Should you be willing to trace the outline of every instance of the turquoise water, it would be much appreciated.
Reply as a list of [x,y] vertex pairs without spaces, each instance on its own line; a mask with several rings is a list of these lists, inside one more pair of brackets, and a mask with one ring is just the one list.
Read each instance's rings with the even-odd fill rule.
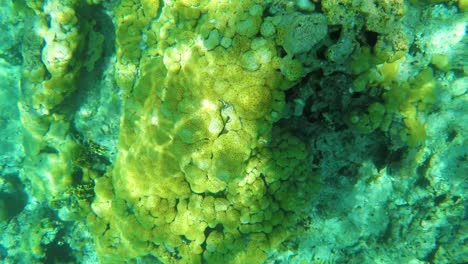
[[98,1],[27,1],[0,0],[0,263],[467,263],[466,233],[467,146],[467,7],[466,1],[300,1]]

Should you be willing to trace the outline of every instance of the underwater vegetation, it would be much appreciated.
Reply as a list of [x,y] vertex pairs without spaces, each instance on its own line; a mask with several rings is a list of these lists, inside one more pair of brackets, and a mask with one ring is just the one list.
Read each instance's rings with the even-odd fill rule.
[[23,0],[1,2],[6,15],[0,15],[0,46],[1,95],[0,161],[0,260],[6,263],[460,263],[467,262],[465,195],[466,191],[467,75],[467,1],[341,0],[275,0],[217,1],[193,0]]

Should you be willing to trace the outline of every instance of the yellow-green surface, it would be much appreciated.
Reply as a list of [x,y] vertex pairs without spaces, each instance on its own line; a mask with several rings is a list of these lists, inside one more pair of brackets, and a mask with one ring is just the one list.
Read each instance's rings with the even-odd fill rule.
[[[88,154],[73,135],[73,128],[60,107],[67,95],[74,91],[77,73],[83,67],[90,71],[97,60],[94,53],[82,50],[84,37],[102,47],[102,36],[90,30],[92,22],[78,20],[73,9],[86,7],[76,1],[39,3],[27,3],[36,12],[52,19],[48,25],[39,23],[44,46],[41,54],[42,64],[30,68],[26,73],[30,85],[23,96],[22,115],[26,138],[25,143],[28,160],[26,168],[31,174],[37,197],[45,197],[55,208],[68,197],[70,189],[78,203],[74,202],[75,217],[85,217],[95,241],[98,255],[105,263],[116,263],[151,254],[165,263],[199,263],[204,259],[212,263],[262,263],[270,250],[276,248],[287,238],[298,231],[296,226],[307,201],[319,186],[306,167],[308,150],[300,139],[285,131],[271,134],[273,125],[284,107],[284,91],[304,74],[300,61],[278,57],[274,34],[260,34],[264,4],[260,1],[245,1],[234,3],[219,1],[143,1],[123,1],[114,7],[116,27],[116,55],[115,78],[123,94],[123,108],[116,161],[103,177],[91,170],[84,156]],[[90,182],[94,182],[94,199],[89,205],[80,193]],[[82,178],[73,183],[77,169],[82,172]],[[89,59],[83,62],[76,58],[87,52]]]
[[[125,1],[115,9],[117,16],[117,54],[116,79],[125,92],[124,109],[119,140],[119,153],[113,169],[107,176],[96,180],[96,200],[91,204],[96,217],[91,220],[96,236],[98,253],[105,260],[111,262],[152,254],[167,263],[199,263],[204,259],[212,263],[262,263],[270,249],[275,247],[294,231],[296,213],[301,211],[301,192],[309,192],[312,180],[301,163],[305,162],[307,151],[298,138],[281,133],[272,141],[270,135],[275,113],[281,112],[284,101],[284,90],[291,85],[278,73],[280,62],[272,39],[257,36],[260,27],[262,6],[246,1],[231,3],[181,1],[167,2],[161,8],[157,2],[142,1],[141,5],[132,1]],[[223,40],[232,43],[228,48],[219,44]],[[145,49],[139,47],[146,38]],[[158,19],[149,24],[158,15]]]
[[[399,0],[370,2],[339,0],[324,0],[318,13],[312,3],[285,1],[124,0],[120,1],[28,1],[18,1],[15,11],[32,18],[24,37],[23,68],[19,105],[23,129],[25,158],[23,174],[30,184],[32,197],[57,212],[61,220],[82,222],[91,235],[98,259],[103,263],[131,263],[153,258],[165,263],[264,263],[271,252],[289,250],[311,215],[310,204],[319,188],[317,171],[333,170],[332,166],[312,171],[314,165],[320,163],[323,156],[312,157],[314,140],[303,135],[317,135],[338,128],[369,135],[376,131],[397,142],[393,146],[410,148],[415,158],[407,167],[415,170],[427,158],[422,150],[427,138],[426,118],[436,99],[436,74],[451,70],[453,58],[439,51],[406,74],[404,69],[411,63],[410,44],[414,41],[402,22],[409,4]],[[123,102],[119,129],[115,160],[111,160],[106,149],[85,136],[77,126],[78,115],[93,116],[89,111],[75,112],[88,92],[89,76],[101,70],[104,52],[110,42],[116,54],[110,52],[108,78],[120,91],[115,97]],[[46,256],[40,241],[46,231],[25,241],[35,256]],[[297,119],[278,121],[286,116],[286,94],[295,84],[300,86],[288,94],[297,104],[293,112]],[[96,9],[112,18],[113,33],[109,34],[92,11]],[[352,164],[338,173],[350,174],[370,161],[356,161],[348,149]],[[314,78],[333,79],[335,74],[342,72],[349,82],[328,84]],[[323,93],[324,103],[307,100],[316,93]],[[5,205],[0,202],[0,219],[7,219]],[[313,107],[318,105],[324,111],[311,119]],[[339,146],[333,146],[335,153],[324,152],[328,157],[342,154]],[[465,10],[465,1],[458,1],[459,8]]]

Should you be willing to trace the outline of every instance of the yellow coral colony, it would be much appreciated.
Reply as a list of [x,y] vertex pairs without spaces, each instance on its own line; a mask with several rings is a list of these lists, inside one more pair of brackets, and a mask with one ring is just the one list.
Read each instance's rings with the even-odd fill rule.
[[88,221],[94,233],[98,253],[104,262],[113,263],[150,255],[165,263],[224,263],[263,263],[270,249],[280,244],[295,230],[301,210],[316,185],[308,177],[306,166],[307,150],[299,139],[281,131],[271,140],[271,128],[284,104],[284,91],[293,84],[280,74],[281,60],[277,54],[273,34],[260,35],[264,1],[211,1],[189,0],[176,1],[124,0],[115,8],[116,20],[117,62],[115,76],[124,96],[124,106],[117,157],[113,170],[105,176],[95,180],[96,195]]
[[45,3],[41,1],[28,1],[27,5],[37,14],[38,20],[34,26],[39,38],[35,36],[33,31],[26,31],[24,40],[28,43],[24,44],[32,51],[25,53],[24,79],[22,83],[20,108],[21,112],[21,120],[24,130],[24,145],[26,157],[24,164],[24,168],[29,180],[34,184],[33,192],[35,197],[40,199],[46,196],[48,200],[59,200],[65,197],[65,193],[72,183],[74,167],[72,160],[73,153],[78,147],[69,134],[69,122],[63,113],[61,113],[60,105],[64,103],[65,98],[74,92],[76,88],[76,78],[81,68],[79,55],[83,47],[83,35],[87,33],[78,27],[79,22],[74,10],[80,1],[57,1],[52,0]]

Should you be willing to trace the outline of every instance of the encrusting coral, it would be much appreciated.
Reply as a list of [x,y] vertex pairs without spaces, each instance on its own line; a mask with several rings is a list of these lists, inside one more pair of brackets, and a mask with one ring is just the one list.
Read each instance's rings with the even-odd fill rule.
[[69,188],[72,183],[74,166],[72,160],[72,152],[78,147],[69,134],[70,123],[60,109],[66,98],[76,90],[76,80],[83,62],[78,58],[83,49],[83,38],[87,31],[80,30],[79,21],[74,10],[79,5],[78,1],[67,1],[63,3],[59,1],[49,1],[45,4],[40,1],[27,1],[26,4],[39,16],[36,22],[28,27],[34,27],[36,31],[27,31],[25,37],[26,47],[33,51],[25,53],[24,82],[21,90],[19,107],[21,112],[21,121],[23,125],[24,143],[26,158],[24,166],[29,178],[34,184],[33,192],[35,196],[40,197],[46,196],[50,199],[63,199],[65,191]]
[[[273,140],[270,136],[276,113],[281,113],[284,102],[284,91],[293,83],[278,74],[281,60],[277,53],[273,39],[258,36],[264,7],[261,2],[242,1],[235,4],[193,1],[165,1],[164,5],[124,1],[115,11],[118,15],[117,41],[119,45],[116,78],[125,92],[124,109],[119,142],[119,153],[114,168],[107,176],[96,180],[96,198],[92,205],[95,216],[92,221],[99,254],[107,261],[120,261],[150,254],[165,262],[200,263],[203,259],[212,263],[262,263],[266,258],[269,249],[278,245],[292,233],[303,208],[302,203],[310,198],[316,184],[303,165],[307,158],[307,150],[299,139],[287,133],[279,133]],[[221,43],[233,43],[226,48]]]
[[[25,2],[38,16],[39,38],[31,37],[40,46],[44,40],[42,52],[29,60],[32,64],[39,56],[42,63],[29,67],[22,101],[25,132],[29,172],[34,182],[34,191],[61,212],[61,217],[78,219],[84,216],[96,243],[97,253],[103,262],[114,263],[151,255],[166,263],[200,263],[204,261],[238,263],[263,263],[270,252],[296,231],[307,201],[312,198],[318,184],[307,168],[308,150],[299,138],[286,131],[271,132],[273,125],[280,117],[285,101],[285,92],[305,74],[300,61],[277,54],[281,45],[293,54],[307,51],[293,44],[292,36],[285,36],[284,44],[278,43],[275,26],[262,17],[267,4],[262,1],[244,1],[236,3],[205,1],[123,1],[114,7],[116,26],[116,51],[115,80],[122,91],[123,103],[117,158],[112,167],[102,174],[96,170],[94,162],[105,154],[94,142],[84,141],[70,120],[70,114],[62,106],[76,89],[76,80],[83,70],[90,71],[99,59],[104,39],[93,29],[94,21],[85,21],[81,12],[94,3]],[[284,28],[287,21],[293,21],[296,26],[312,26],[324,17],[317,15],[310,24],[302,15],[295,14],[278,20]],[[86,41],[96,42],[93,50],[85,50]],[[89,60],[83,62],[75,58],[85,53]],[[326,32],[326,24],[315,41],[320,40]],[[49,17],[51,22],[46,24],[44,17]]]

